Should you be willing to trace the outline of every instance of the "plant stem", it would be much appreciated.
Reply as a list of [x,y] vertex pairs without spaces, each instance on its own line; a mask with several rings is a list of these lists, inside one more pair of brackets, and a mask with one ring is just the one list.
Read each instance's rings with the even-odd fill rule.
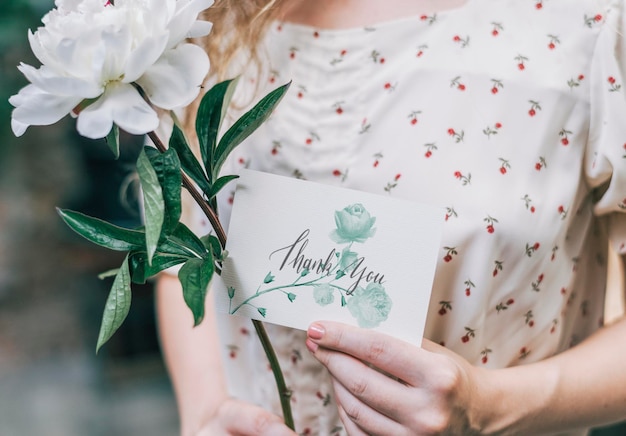
[[[264,326],[262,322],[257,320],[252,320],[254,326],[262,346],[269,361],[276,383],[280,399],[285,424],[291,429],[295,431],[295,427],[290,405],[291,391],[287,388],[280,365]],[[182,181],[183,185],[191,195],[209,220],[222,247],[225,248],[226,242],[226,234],[219,220],[216,212],[204,198],[186,174],[182,173]],[[164,153],[167,149],[156,133],[153,131],[148,133],[149,137],[160,152]]]

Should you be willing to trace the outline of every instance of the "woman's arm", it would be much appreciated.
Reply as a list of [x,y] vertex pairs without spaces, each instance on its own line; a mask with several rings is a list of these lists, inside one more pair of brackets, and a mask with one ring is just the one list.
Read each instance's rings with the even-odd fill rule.
[[180,415],[182,435],[195,435],[202,424],[208,421],[227,396],[222,370],[212,304],[212,298],[207,298],[206,317],[199,326],[193,329],[193,316],[183,300],[182,290],[178,277],[163,273],[157,281],[157,313],[161,346],[174,388]]
[[202,323],[197,327],[193,327],[193,318],[183,299],[181,286],[177,277],[162,273],[157,284],[157,312],[162,349],[174,388],[180,416],[182,436],[218,436],[227,435],[250,436],[296,436],[284,424],[281,418],[259,407],[228,397],[223,375],[212,297],[207,299],[206,315]]

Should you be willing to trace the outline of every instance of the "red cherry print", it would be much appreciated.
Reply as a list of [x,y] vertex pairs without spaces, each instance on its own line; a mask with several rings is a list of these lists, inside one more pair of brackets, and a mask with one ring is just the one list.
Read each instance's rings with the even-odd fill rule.
[[454,175],[456,178],[460,178],[462,177],[462,173],[460,171],[456,171],[454,174]]
[[455,42],[459,42],[461,39],[459,35],[455,35],[453,38],[454,43]]
[[530,209],[531,213],[535,213],[536,209],[534,206],[531,206]]
[[307,427],[303,430],[302,435],[307,436],[309,436],[311,433],[311,429]]
[[536,163],[535,165],[535,169],[538,171],[540,171],[542,167],[541,163]]
[[530,320],[532,321],[529,321],[528,325],[530,326],[528,327],[533,327],[534,325],[534,321]]
[[495,122],[495,127],[496,129],[500,129],[502,126],[503,125],[499,122],[497,122],[496,124]]
[[240,332],[240,333],[244,335],[248,335],[250,334],[249,330],[245,327],[241,327]]
[[483,356],[481,360],[483,364],[486,364],[488,361],[488,356],[486,355],[484,356]]
[[384,89],[390,89],[391,87],[391,83],[388,82],[384,84]]
[[550,44],[549,42],[548,48],[552,50],[555,48],[555,44],[551,42]]
[[449,254],[448,254],[442,259],[446,262],[450,262],[452,260],[452,256]]
[[313,37],[318,38],[320,34],[319,33],[318,31],[314,31],[313,36]]
[[231,195],[228,199],[228,203],[232,205],[234,201],[234,199]]
[[239,158],[238,162],[243,165],[245,162],[244,158]]
[[508,299],[506,303],[507,305],[508,306],[514,304],[515,300],[511,298],[512,299]]
[[303,93],[302,92],[298,92],[297,97],[301,99],[303,97]]
[[499,32],[497,29],[493,29],[492,31],[492,35],[494,36],[498,36]]
[[519,63],[518,65],[518,69],[520,70],[524,70],[525,69],[525,65],[523,63]]
[[501,167],[500,170],[501,174],[503,174],[503,175],[507,173],[507,169],[505,167]]
[[417,118],[412,118],[410,122],[411,124],[412,125],[418,124],[416,123],[418,122]]
[[615,84],[616,81],[614,77],[610,76],[611,77],[607,77],[609,78],[607,79],[610,84]]
[[578,76],[578,80],[581,81],[585,78],[585,76],[581,74]]
[[470,339],[468,335],[466,335],[468,334],[464,335],[461,339],[463,343],[465,343],[469,342]]
[[399,172],[394,178],[395,181],[397,181],[401,178],[401,174]]
[[550,332],[551,334],[555,332],[556,329],[555,326],[552,326],[550,330]]
[[530,109],[528,112],[528,114],[532,117],[536,115],[536,113],[535,109]]
[[[538,250],[540,246],[540,243],[539,242],[535,242],[534,246],[533,244],[533,249],[536,250]],[[540,277],[542,277],[541,275]]]
[[493,232],[494,234],[495,229],[493,225],[488,225],[486,228],[488,233],[492,234]]
[[567,290],[565,289],[567,288],[562,287],[561,289],[561,293],[562,295],[566,295]]
[[469,297],[471,294],[471,290],[470,288],[466,288],[465,291],[465,295]]
[[463,84],[459,84],[458,87],[459,90],[464,91],[466,88],[467,87]]
[[455,134],[455,130],[451,128],[450,127],[447,131],[447,133],[451,136],[453,136]]
[[543,5],[542,3],[537,3],[535,6],[535,8],[539,10],[542,9]]
[[598,22],[602,20],[602,18],[603,18],[601,14],[598,14],[594,16],[594,21]]
[[498,275],[498,270],[496,269],[494,269],[492,273],[493,278],[494,277]]
[[373,164],[373,167],[377,167],[379,164],[379,160],[375,160]]
[[333,175],[337,177],[342,175],[341,171],[337,169],[336,168],[333,172]]
[[497,94],[499,92],[498,88],[494,86],[491,90],[492,94]]
[[379,63],[384,64],[386,60],[384,57],[381,57],[379,61]]
[[340,56],[345,56],[347,54],[347,50],[343,49],[342,51],[341,49]]
[[442,308],[438,311],[439,315],[441,315],[442,316],[446,314],[447,312],[448,311],[444,308]]
[[291,60],[292,59],[295,59],[295,52],[293,51],[291,51],[289,56]]
[[416,57],[421,57],[423,55],[423,51],[421,49],[419,52],[418,50]]
[[307,138],[305,142],[307,144],[305,145],[310,145],[312,144],[312,140],[311,138]]
[[278,32],[282,31],[282,25],[278,25],[277,27],[277,31],[280,31]]
[[278,151],[277,148],[272,148],[271,153],[273,155],[277,155]]
[[424,21],[428,19],[428,16],[426,15],[421,15],[420,18],[420,20]]
[[562,205],[561,204],[558,208],[558,212],[561,213],[565,212],[564,211],[564,206]]
[[428,158],[432,156],[432,152],[429,150],[425,153],[425,157]]
[[566,146],[570,143],[569,142],[568,138],[562,138],[561,141],[562,145]]
[[272,76],[269,78],[269,82],[271,83],[275,83],[275,79],[276,80],[274,76]]
[[[541,283],[543,281],[544,275],[543,273],[538,276],[538,282]],[[537,242],[535,245],[535,248],[536,246],[535,250],[538,249],[539,245]]]
[[336,110],[336,112],[339,116],[340,115],[343,113],[343,109],[340,107],[339,106]]

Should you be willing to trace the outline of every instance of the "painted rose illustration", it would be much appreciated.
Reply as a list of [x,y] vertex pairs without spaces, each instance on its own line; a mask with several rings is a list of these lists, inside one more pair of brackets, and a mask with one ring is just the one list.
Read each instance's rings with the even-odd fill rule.
[[347,306],[351,314],[356,319],[359,326],[363,328],[374,328],[387,319],[392,307],[392,301],[385,291],[384,287],[377,283],[369,283],[366,288],[358,287],[352,296],[348,299]]
[[334,298],[333,287],[327,284],[323,284],[314,287],[313,294],[315,302],[321,306],[326,306],[334,302]]
[[[82,136],[95,139],[107,136],[114,124],[132,134],[145,134],[157,128],[160,122],[154,107],[168,110],[185,106],[195,99],[209,68],[208,56],[199,46],[185,42],[185,38],[203,36],[209,33],[212,23],[197,20],[198,13],[212,5],[213,0],[114,0],[55,0],[56,7],[42,18],[43,26],[28,35],[33,52],[42,65],[38,68],[22,63],[18,68],[31,83],[9,99],[14,108],[11,124],[16,137],[22,135],[30,125],[51,125],[70,113],[78,116],[77,129]],[[150,102],[145,101],[139,89]]]
[[335,221],[337,229],[331,232],[330,237],[334,242],[340,243],[363,242],[370,237],[374,236],[376,230],[373,226],[377,218],[371,216],[367,210],[359,203],[347,206],[343,210],[335,212]]
[[345,274],[349,274],[355,268],[358,261],[358,254],[350,250],[349,247],[345,247],[342,251],[339,261],[339,269],[345,273]]

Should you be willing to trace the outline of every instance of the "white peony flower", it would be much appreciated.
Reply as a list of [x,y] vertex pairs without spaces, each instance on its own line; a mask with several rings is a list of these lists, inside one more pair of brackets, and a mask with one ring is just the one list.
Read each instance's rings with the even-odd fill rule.
[[153,106],[167,110],[186,106],[194,100],[209,69],[209,58],[201,47],[185,42],[186,38],[207,35],[211,29],[211,23],[197,19],[199,13],[213,4],[213,0],[115,0],[113,5],[109,0],[55,0],[56,7],[42,18],[43,27],[39,27],[35,33],[29,32],[29,40],[33,52],[42,65],[38,68],[22,63],[18,68],[31,83],[8,100],[15,108],[12,114],[12,129],[16,136],[22,135],[29,125],[47,125],[55,123],[69,113],[78,114],[77,129],[82,136],[93,138],[104,138],[115,124],[131,134],[144,134],[157,128],[159,121],[156,111],[142,98],[135,86],[141,87]]

